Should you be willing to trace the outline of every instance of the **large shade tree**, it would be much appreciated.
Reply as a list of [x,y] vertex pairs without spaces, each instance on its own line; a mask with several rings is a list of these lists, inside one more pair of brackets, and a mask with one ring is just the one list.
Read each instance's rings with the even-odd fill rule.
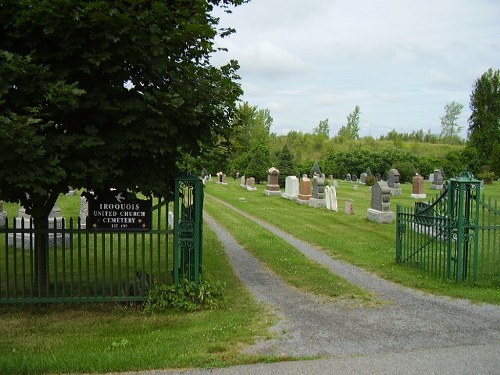
[[47,217],[60,193],[65,192],[69,186],[100,191],[113,187],[146,194],[167,195],[172,191],[173,179],[179,174],[178,163],[186,153],[196,157],[207,144],[229,129],[236,101],[241,92],[237,79],[237,64],[234,60],[221,67],[214,67],[209,57],[216,51],[214,37],[228,35],[235,30],[218,28],[218,20],[211,11],[217,6],[225,9],[246,2],[242,0],[97,1],[37,0],[7,0],[0,3],[0,199],[21,203],[34,218],[35,227],[44,228],[47,224]]
[[469,119],[469,135],[470,145],[478,151],[478,155],[481,162],[486,165],[492,162],[496,155],[497,147],[500,143],[500,70],[488,69],[480,78],[476,80],[470,99],[470,108],[472,113]]

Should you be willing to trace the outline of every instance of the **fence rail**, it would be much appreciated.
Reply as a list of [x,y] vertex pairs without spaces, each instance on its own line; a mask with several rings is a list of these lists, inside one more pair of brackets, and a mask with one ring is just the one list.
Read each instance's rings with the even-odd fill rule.
[[396,259],[398,263],[421,269],[430,274],[441,278],[459,281],[472,281],[495,285],[500,285],[500,209],[496,201],[482,197],[479,192],[466,185],[464,189],[455,187],[451,185],[443,195],[430,202],[424,203],[416,203],[415,207],[404,207],[399,204],[397,208],[396,243]]
[[[147,232],[90,232],[80,220],[51,219],[48,231],[34,228],[32,220],[21,220],[19,224],[14,220],[6,220],[6,225],[0,229],[0,303],[5,304],[48,302],[108,302],[145,301],[147,291],[155,282],[172,283],[173,243],[173,230],[169,228],[168,217],[169,202],[162,200],[153,209],[153,228]],[[46,266],[44,273],[39,268],[46,264],[36,259],[35,241],[41,234],[47,243]]]

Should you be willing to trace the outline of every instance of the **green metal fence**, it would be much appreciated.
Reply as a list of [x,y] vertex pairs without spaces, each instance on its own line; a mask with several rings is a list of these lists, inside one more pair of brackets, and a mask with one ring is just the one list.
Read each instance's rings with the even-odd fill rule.
[[472,175],[465,173],[454,179],[450,179],[441,195],[430,202],[419,202],[412,208],[398,205],[397,209],[396,258],[397,262],[418,268],[438,277],[461,282],[465,280],[498,284],[500,280],[500,218],[496,203],[490,200],[486,203],[480,192],[480,181],[474,179]]
[[[145,301],[150,287],[157,283],[166,284],[177,284],[183,276],[199,283],[202,264],[202,249],[201,216],[203,200],[203,185],[201,180],[190,177],[176,180],[176,201],[170,202],[164,199],[156,199],[151,209],[152,219],[151,229],[143,232],[91,231],[78,219],[50,219],[48,231],[34,228],[33,221],[7,219],[4,227],[0,228],[0,304],[44,303],[55,302],[128,302]],[[47,243],[46,263],[36,259],[35,237],[42,233]],[[45,270],[36,269],[43,266]],[[180,215],[183,209],[184,216]]]

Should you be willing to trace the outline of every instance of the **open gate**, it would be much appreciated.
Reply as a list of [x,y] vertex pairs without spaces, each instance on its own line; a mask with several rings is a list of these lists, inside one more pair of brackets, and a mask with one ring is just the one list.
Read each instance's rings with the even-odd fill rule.
[[480,181],[476,179],[469,172],[464,172],[457,178],[451,179],[445,186],[443,193],[433,201],[428,203],[418,202],[413,209],[397,205],[396,259],[398,263],[411,265],[447,279],[453,279],[459,282],[469,279],[477,280],[479,259],[478,254],[480,199]]

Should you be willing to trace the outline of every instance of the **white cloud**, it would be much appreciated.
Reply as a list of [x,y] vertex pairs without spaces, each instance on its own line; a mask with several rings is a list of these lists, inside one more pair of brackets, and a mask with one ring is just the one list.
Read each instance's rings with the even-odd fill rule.
[[254,0],[236,8],[233,14],[222,17],[223,25],[234,27],[238,32],[220,43],[230,49],[224,58],[234,58],[240,61],[244,100],[270,110],[274,120],[273,131],[282,134],[290,130],[311,131],[322,119],[329,118],[331,123],[342,124],[356,104],[360,105],[362,129],[377,137],[394,128],[401,131],[424,130],[440,131],[440,119],[446,103],[455,100],[464,103],[463,126],[469,114],[468,100],[475,80],[490,67],[500,69],[500,2],[491,0],[430,0],[412,1],[390,0]]

